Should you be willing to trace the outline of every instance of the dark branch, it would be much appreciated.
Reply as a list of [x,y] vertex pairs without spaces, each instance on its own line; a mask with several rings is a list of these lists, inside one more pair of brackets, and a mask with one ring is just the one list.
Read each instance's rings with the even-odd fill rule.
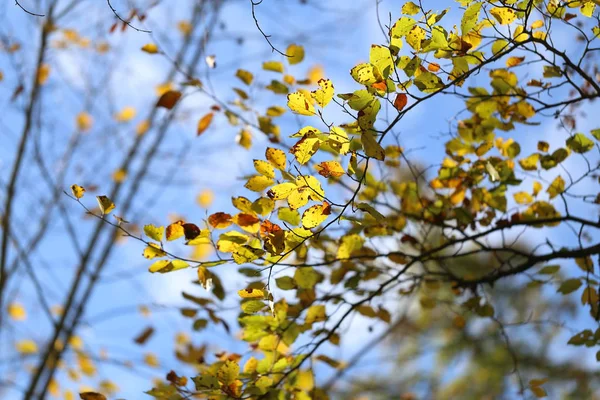
[[21,5],[18,0],[15,0],[15,5],[16,5],[24,11],[24,12],[33,16],[40,17],[44,17],[45,15],[43,14],[35,13],[28,10]]

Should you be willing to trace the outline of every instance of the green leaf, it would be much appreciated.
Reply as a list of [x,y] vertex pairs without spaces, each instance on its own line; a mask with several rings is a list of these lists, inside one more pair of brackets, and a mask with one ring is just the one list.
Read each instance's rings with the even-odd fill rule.
[[385,152],[383,148],[377,141],[372,133],[368,132],[364,132],[361,136],[361,140],[365,153],[368,157],[372,157],[378,160],[383,161],[385,160]]
[[561,293],[565,295],[573,292],[580,288],[582,285],[581,281],[578,279],[568,279],[561,284],[557,291],[557,292]]
[[470,32],[475,26],[477,24],[482,3],[478,2],[475,2],[468,7],[465,11],[462,18],[461,23],[461,31],[463,37]]
[[590,150],[594,147],[594,142],[582,133],[578,133],[566,140],[567,147],[573,151],[577,153],[584,153]]
[[292,277],[288,276],[284,276],[276,279],[276,283],[277,287],[283,290],[292,290],[296,288],[296,284],[294,279]]
[[311,267],[301,267],[297,268],[294,274],[294,280],[297,286],[298,287],[304,289],[311,289],[322,279],[322,275],[320,274]]
[[192,378],[195,384],[196,390],[212,390],[219,389],[220,387],[219,381],[216,376],[204,374]]
[[242,303],[241,306],[242,311],[247,314],[253,314],[262,310],[267,306],[264,302],[257,300],[251,300]]

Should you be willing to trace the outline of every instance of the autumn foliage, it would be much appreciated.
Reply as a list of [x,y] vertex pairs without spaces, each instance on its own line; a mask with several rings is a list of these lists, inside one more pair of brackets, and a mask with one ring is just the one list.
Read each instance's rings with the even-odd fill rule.
[[[77,181],[63,195],[112,232],[132,239],[126,246],[138,247],[147,268],[139,274],[183,274],[198,285],[197,293],[182,293],[187,306],[180,311],[194,334],[212,328],[238,341],[233,347],[210,353],[205,344],[175,349],[181,369],[165,370],[163,379],[139,390],[158,399],[269,399],[388,398],[558,398],[589,398],[600,389],[594,359],[600,360],[599,236],[600,126],[596,111],[600,88],[600,8],[597,1],[522,0],[516,1],[461,0],[452,2],[405,2],[388,23],[381,21],[383,37],[369,48],[357,49],[363,62],[347,66],[352,87],[310,65],[303,68],[311,47],[289,43],[262,63],[262,70],[247,70],[243,65],[229,74],[235,100],[221,100],[222,92],[210,97],[214,105],[195,114],[197,141],[215,133],[213,123],[225,120],[237,132],[236,145],[261,155],[249,164],[229,204],[215,204],[203,219],[188,219],[181,215],[160,221],[133,220],[111,196],[108,183],[96,194]],[[173,114],[193,91],[209,92],[203,79],[190,71],[178,71],[180,79],[153,100],[154,108]],[[365,368],[361,374],[372,378],[343,381],[362,361],[362,354],[384,345],[402,373]],[[377,333],[356,345],[350,355],[335,350],[352,337],[356,319],[376,328]],[[426,148],[423,153],[404,146],[403,125],[415,113],[418,125],[412,132]],[[447,131],[437,135],[419,130],[425,119],[448,119]],[[150,41],[139,50],[149,57],[173,59],[159,44]],[[126,124],[136,117],[136,109],[122,108],[113,119]],[[92,116],[84,113],[77,117],[78,128],[85,132],[94,124]],[[263,92],[273,96],[275,104],[258,107],[253,99]],[[553,357],[554,348],[571,350],[584,359]],[[37,353],[36,342],[20,341],[19,353]],[[155,332],[147,327],[134,340],[142,346]],[[443,369],[439,372],[425,352],[431,346]],[[17,321],[25,312],[11,303],[8,313]],[[205,56],[208,70],[219,68],[215,56]],[[141,138],[149,128],[142,120],[134,129]],[[61,351],[48,348],[46,359],[61,358]],[[115,181],[128,179],[125,168],[112,175]],[[231,269],[246,283],[232,285]],[[449,372],[459,359],[465,363],[464,370]],[[210,192],[199,195],[199,203],[211,203]],[[49,73],[40,68],[38,78],[41,85]],[[444,149],[433,151],[433,139]],[[297,130],[287,120],[299,122]]]

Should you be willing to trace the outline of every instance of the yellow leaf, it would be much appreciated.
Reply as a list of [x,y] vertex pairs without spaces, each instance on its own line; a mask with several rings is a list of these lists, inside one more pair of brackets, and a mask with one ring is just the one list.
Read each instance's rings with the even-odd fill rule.
[[114,117],[117,122],[127,122],[131,120],[136,117],[136,112],[135,108],[129,106],[124,108],[119,112]]
[[149,243],[149,245],[145,248],[143,252],[143,256],[148,259],[152,259],[158,257],[162,257],[166,256],[166,252],[165,251],[161,249],[159,245],[155,243]]
[[155,88],[156,94],[159,97],[166,93],[170,90],[172,90],[174,89],[173,82],[164,82],[166,83],[162,83]]
[[312,206],[305,210],[302,216],[302,224],[304,228],[309,229],[313,228],[319,225],[326,220],[331,213],[331,206],[326,202],[322,202],[324,203]]
[[157,356],[152,353],[146,353],[144,356],[144,361],[148,366],[153,367],[159,367],[159,362]]
[[187,21],[182,20],[177,23],[177,27],[180,32],[185,36],[187,36],[191,34],[193,28],[191,24]]
[[57,381],[53,378],[52,378],[49,383],[48,387],[48,391],[52,397],[58,397],[60,393],[60,387]]
[[85,189],[85,188],[79,185],[75,184],[74,184],[72,185],[71,186],[71,191],[74,197],[75,197],[78,199],[82,198],[83,197],[86,190]]
[[542,189],[542,185],[540,182],[536,181],[534,181],[533,184],[533,196],[537,196],[537,195]]
[[416,14],[420,12],[420,7],[411,1],[409,1],[402,6],[402,13],[408,15],[412,15]]
[[540,154],[536,153],[533,154],[523,159],[520,159],[519,162],[520,166],[525,170],[531,171],[532,170],[536,170],[537,168],[537,164],[540,158]]
[[518,204],[527,204],[532,203],[534,199],[533,198],[529,193],[523,191],[519,191],[521,192],[514,193],[513,197]]
[[196,198],[197,203],[202,207],[204,208],[208,208],[212,203],[214,199],[214,195],[212,191],[207,189],[206,189],[202,191],[201,191],[199,195]]
[[197,136],[201,135],[210,125],[212,121],[214,113],[209,113],[205,115],[199,120],[197,127]]
[[144,121],[140,121],[136,127],[136,134],[138,135],[142,135],[146,133],[149,130],[150,126],[150,122],[146,120],[142,120]]
[[346,132],[341,128],[333,126],[330,130],[328,143],[331,148],[343,155],[347,154],[350,149],[350,141],[348,136]]
[[273,179],[260,175],[255,175],[248,179],[248,180],[244,186],[249,190],[257,192],[261,192],[270,186],[274,183]]
[[80,131],[84,132],[87,131],[92,128],[93,121],[92,117],[87,113],[82,111],[78,114],[76,118],[77,127]]
[[251,84],[253,80],[253,74],[250,72],[242,69],[238,69],[236,73],[236,77],[237,77],[241,80],[247,85]]
[[238,135],[236,137],[236,143],[237,143],[241,146],[247,150],[251,148],[252,142],[252,135],[250,131],[246,129],[242,129]]
[[506,65],[508,68],[517,66],[522,63],[525,59],[525,57],[520,57],[512,56],[514,57],[509,57],[506,61]]
[[12,319],[17,321],[21,321],[25,320],[27,316],[25,308],[20,304],[18,303],[10,303],[7,309],[9,315]]
[[319,322],[327,320],[326,319],[325,305],[315,305],[310,307],[309,308],[306,315],[305,323],[307,324],[311,324],[315,322]]
[[542,398],[547,396],[545,389],[539,386],[531,386],[530,389],[534,395],[538,398]]
[[489,11],[492,16],[502,25],[508,25],[516,19],[516,14],[512,9],[501,7],[494,7]]
[[293,191],[297,189],[297,185],[293,183],[289,182],[284,183],[280,184],[274,186],[269,190],[267,194],[271,199],[275,200],[279,200],[286,199]]
[[113,173],[112,178],[114,181],[119,183],[124,181],[127,175],[126,171],[122,169],[118,169]]
[[183,227],[183,221],[177,221],[167,226],[166,231],[166,237],[167,241],[172,241],[182,237],[185,233],[185,231]]
[[145,225],[143,229],[145,234],[152,239],[158,242],[161,242],[164,234],[164,226],[160,226],[158,227],[151,224],[147,224],[149,225]]
[[305,164],[309,161],[313,154],[315,154],[318,149],[320,145],[320,141],[318,138],[307,133],[292,147],[290,151],[295,157],[297,161],[301,164]]
[[267,160],[276,168],[283,171],[286,167],[286,157],[285,153],[281,150],[269,147],[267,147],[265,154]]
[[449,198],[451,204],[456,205],[462,203],[465,197],[466,193],[466,189],[461,187],[458,187],[452,194]]
[[41,64],[39,68],[37,78],[37,83],[40,85],[44,85],[47,81],[49,77],[50,71],[50,66],[47,64]]
[[549,198],[552,199],[565,191],[565,182],[561,176],[559,174],[554,180],[548,188],[546,193],[549,193]]
[[107,215],[108,214],[115,208],[115,204],[108,197],[104,195],[100,195],[102,196],[96,196],[97,201],[100,209],[103,215]]
[[16,344],[16,349],[19,353],[24,354],[33,354],[37,352],[37,345],[33,340],[29,339],[25,339],[18,341]]
[[156,272],[165,273],[185,268],[189,267],[189,265],[186,261],[174,259],[175,260],[159,260],[153,263],[149,268],[149,272],[154,273]]
[[254,288],[251,288],[247,289],[239,290],[238,293],[239,296],[244,299],[251,298],[265,298],[265,295],[263,291],[259,289]]
[[263,176],[273,179],[275,178],[275,173],[274,166],[270,163],[266,161],[260,160],[254,160],[254,166],[256,171]]
[[305,54],[303,46],[298,45],[294,44],[292,44],[287,47],[286,54],[290,57],[286,57],[290,65],[292,65],[300,63],[304,58]]
[[316,114],[314,107],[311,103],[307,98],[303,92],[296,92],[287,95],[287,104],[291,111],[298,114],[302,115],[311,116]]
[[147,43],[149,44],[145,44],[141,49],[141,50],[150,54],[154,54],[158,53],[159,50],[157,45],[153,43]]
[[322,162],[316,166],[316,168],[319,174],[327,178],[332,177],[340,177],[346,174],[339,162],[335,161],[325,161],[327,162]]
[[543,20],[535,20],[531,25],[531,29],[536,29],[541,28],[544,24]]
[[368,63],[357,64],[350,72],[354,80],[360,84],[368,86],[378,82],[382,79],[381,75],[374,65]]
[[266,70],[276,72],[283,73],[284,69],[284,67],[282,63],[278,61],[265,61],[267,62],[263,62],[262,66],[264,70]]
[[309,199],[310,189],[302,187],[303,188],[298,188],[290,193],[287,198],[288,204],[291,209],[295,210],[302,207],[308,203]]
[[334,87],[332,83],[329,79],[322,79],[317,82],[320,88],[310,93],[318,105],[323,108],[332,100],[334,93]]
[[311,68],[308,72],[308,80],[309,80],[311,84],[315,84],[321,79],[324,77],[324,70],[322,66],[318,65],[316,65]]
[[244,244],[249,240],[248,236],[239,232],[235,231],[231,231],[220,235],[217,244],[217,249],[222,252],[227,253],[233,252],[240,246]]

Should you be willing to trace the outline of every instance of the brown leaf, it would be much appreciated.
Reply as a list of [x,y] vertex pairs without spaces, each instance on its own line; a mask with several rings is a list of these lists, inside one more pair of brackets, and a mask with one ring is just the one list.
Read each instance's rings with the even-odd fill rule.
[[80,399],[85,400],[107,400],[106,396],[102,394],[95,392],[82,392],[84,393],[79,393]]
[[406,106],[408,99],[407,100],[407,95],[403,93],[398,93],[394,102],[394,107],[399,111],[400,111]]
[[182,96],[181,92],[173,90],[168,90],[170,91],[165,92],[159,99],[156,105],[158,107],[163,107],[170,110],[172,109]]
[[198,226],[192,223],[185,223],[181,226],[183,226],[186,240],[191,240],[195,238],[200,234],[200,230]]
[[243,213],[239,213],[236,217],[236,222],[238,226],[242,227],[251,226],[259,222],[260,221],[256,216],[249,214]]
[[201,135],[210,125],[212,121],[214,113],[208,113],[199,120],[197,128],[197,136]]
[[229,214],[222,212],[218,212],[209,216],[208,219],[209,224],[213,227],[219,229],[228,227],[232,222],[231,223],[232,216]]
[[142,345],[153,335],[154,331],[155,331],[153,327],[149,326],[145,329],[145,330],[138,335],[134,340],[134,342],[140,345]]

